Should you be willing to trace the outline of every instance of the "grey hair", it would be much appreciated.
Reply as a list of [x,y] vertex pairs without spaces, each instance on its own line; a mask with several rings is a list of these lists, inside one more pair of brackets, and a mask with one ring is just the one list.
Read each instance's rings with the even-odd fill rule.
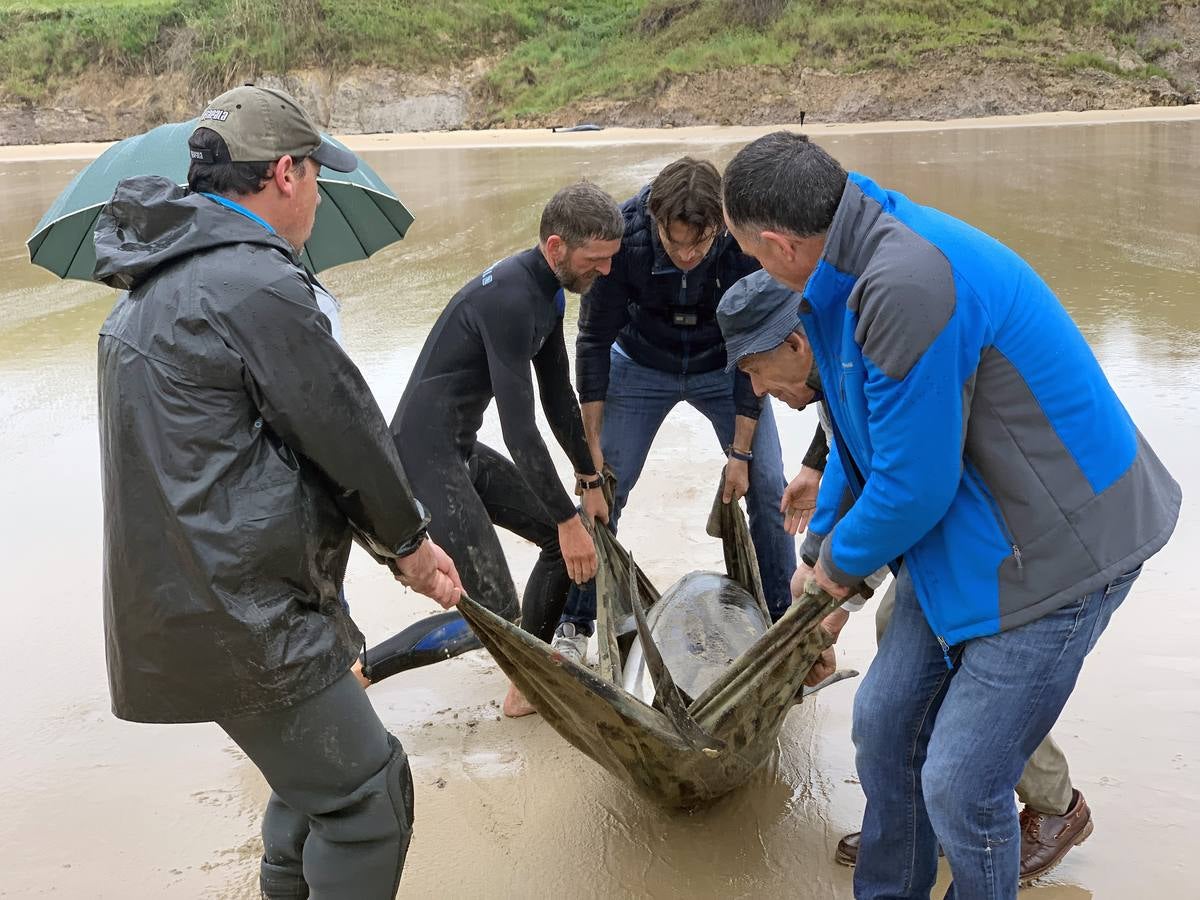
[[569,247],[577,247],[591,240],[620,240],[624,233],[624,221],[619,207],[610,195],[592,183],[585,181],[580,181],[560,189],[545,206],[540,220],[539,239],[543,243],[552,235],[559,235]]
[[723,181],[723,199],[726,216],[734,226],[748,230],[769,230],[787,233],[803,238],[822,234],[828,230],[841,199],[848,175],[837,161],[805,135],[786,131],[777,131],[761,137],[742,148],[726,168]]

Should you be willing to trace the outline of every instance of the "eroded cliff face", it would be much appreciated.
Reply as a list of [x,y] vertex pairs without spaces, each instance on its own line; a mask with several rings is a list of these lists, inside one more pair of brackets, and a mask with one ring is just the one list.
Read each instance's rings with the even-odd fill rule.
[[[1043,64],[986,60],[969,53],[923,57],[911,69],[870,69],[849,75],[797,65],[786,68],[755,67],[675,76],[632,100],[582,99],[552,113],[502,124],[532,127],[581,123],[631,126],[765,124],[806,121],[841,122],[899,119],[940,119],[1062,110],[1114,109],[1200,102],[1200,6],[1172,7],[1164,20],[1145,27],[1147,36],[1170,42],[1173,49],[1153,61],[1172,77],[1129,77],[1147,63],[1132,50],[1123,50],[1112,60],[1119,73],[1094,69],[1069,70]],[[419,75],[378,68],[355,67],[340,71],[308,69],[257,77],[257,83],[292,91],[328,131],[341,134],[486,128],[503,123],[490,104],[491,90],[485,77],[492,61],[481,59],[461,69]],[[0,145],[115,140],[160,124],[194,117],[204,100],[183,69],[156,76],[118,76],[97,67],[43,106],[0,104]]]

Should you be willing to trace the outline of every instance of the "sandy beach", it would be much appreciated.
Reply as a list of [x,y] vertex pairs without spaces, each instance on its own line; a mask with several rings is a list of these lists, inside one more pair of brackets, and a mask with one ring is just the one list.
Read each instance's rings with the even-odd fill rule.
[[[950,131],[954,130],[1078,126],[1141,122],[1175,122],[1200,120],[1200,104],[1175,107],[1150,107],[1122,110],[1069,111],[931,121],[911,120],[847,123],[787,123],[753,127],[697,126],[674,128],[608,128],[598,131],[574,132],[552,132],[547,129],[506,129],[342,135],[336,137],[356,152],[413,149],[466,149],[496,147],[579,147],[630,144],[683,143],[712,144],[748,141],[776,129],[801,130],[815,137]],[[103,152],[112,142],[0,146],[0,163],[39,160],[91,159]]]

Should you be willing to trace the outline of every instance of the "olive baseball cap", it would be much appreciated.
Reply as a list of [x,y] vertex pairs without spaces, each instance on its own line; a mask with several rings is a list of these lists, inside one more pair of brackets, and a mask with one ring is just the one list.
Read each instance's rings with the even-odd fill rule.
[[224,147],[216,150],[195,147],[188,141],[191,159],[212,163],[251,162],[272,162],[285,155],[311,158],[322,166],[340,172],[350,172],[357,168],[358,160],[354,154],[323,139],[315,123],[291,96],[282,91],[247,84],[230,90],[210,101],[200,116],[196,128],[208,128],[222,137]]

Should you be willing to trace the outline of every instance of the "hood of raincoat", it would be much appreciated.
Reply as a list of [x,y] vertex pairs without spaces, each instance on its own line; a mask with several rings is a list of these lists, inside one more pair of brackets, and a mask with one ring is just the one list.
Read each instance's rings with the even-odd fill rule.
[[214,247],[248,243],[274,247],[295,263],[294,250],[286,240],[247,217],[237,214],[200,193],[194,193],[162,176],[142,176],[121,181],[97,221],[95,240],[97,262],[93,276],[95,280],[121,290],[130,290],[160,267]]
[[292,705],[345,675],[363,642],[340,595],[352,536],[382,563],[410,551],[425,525],[424,511],[411,495],[388,426],[363,377],[332,336],[315,300],[312,283],[288,243],[248,217],[159,177],[124,180],[96,222],[97,280],[129,290],[121,295],[100,332],[98,399],[104,510],[104,608],[109,679],[114,712],[124,719],[158,722],[220,720]]

